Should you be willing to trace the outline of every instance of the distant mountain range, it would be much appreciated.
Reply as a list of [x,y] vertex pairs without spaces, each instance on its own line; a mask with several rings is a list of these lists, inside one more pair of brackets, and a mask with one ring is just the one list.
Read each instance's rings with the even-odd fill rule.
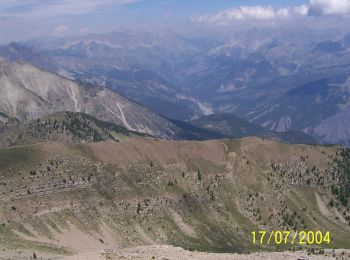
[[264,138],[272,139],[288,143],[293,143],[316,144],[317,142],[315,139],[308,135],[300,131],[275,132],[254,124],[244,119],[240,118],[233,114],[226,113],[222,114],[213,114],[208,116],[204,116],[198,119],[189,122],[201,128],[207,129],[221,134],[227,137],[238,137],[256,136]]
[[[142,133],[157,137],[168,139],[187,139],[187,131],[184,127],[186,123],[179,126],[172,121],[152,111],[109,89],[85,84],[81,84],[53,73],[38,68],[29,64],[0,60],[0,83],[2,87],[0,89],[0,119],[6,121],[12,118],[16,118],[20,120],[30,120],[43,118],[53,113],[66,111],[75,113],[82,112],[97,118],[100,120],[122,126],[131,131]],[[199,139],[203,139],[200,132],[196,134]],[[193,136],[193,128],[190,135]]]
[[307,133],[312,135],[323,143],[338,143],[346,145],[350,145],[349,135],[350,123],[350,70],[349,73],[344,73],[329,78],[313,81],[290,90],[269,104],[264,106],[260,110],[253,113],[249,116],[255,117],[256,122],[276,131],[281,131],[303,129]]
[[53,73],[45,71],[31,65],[0,60],[0,80],[2,87],[0,90],[0,110],[4,116],[11,118],[16,118],[24,120],[29,119],[37,119],[59,111],[82,112],[89,114],[101,120],[111,122],[125,127],[130,130],[148,134],[159,137],[166,138],[176,138],[176,126],[163,117],[115,92],[103,87],[96,87],[80,84]]
[[[288,29],[256,28],[215,37],[209,36],[187,37],[167,31],[135,31],[121,30],[106,34],[95,34],[73,37],[40,39],[20,44],[12,43],[7,46],[0,47],[0,56],[13,60],[21,60],[81,82],[96,86],[97,85],[112,89],[167,118],[188,122],[212,114],[231,113],[275,132],[300,131],[310,135],[320,143],[350,144],[349,122],[350,96],[350,33],[336,30],[320,31],[306,28]],[[162,133],[155,136],[166,136],[173,138],[172,133]]]
[[[300,134],[292,141],[281,135],[276,135],[262,127],[256,126],[243,119],[239,119],[233,115],[229,116],[230,133],[223,128],[212,129],[206,124],[201,124],[201,120],[186,122],[166,118],[107,88],[89,85],[85,83],[78,83],[54,73],[41,69],[29,64],[10,61],[2,59],[0,63],[0,83],[2,87],[0,91],[0,121],[4,122],[0,128],[1,135],[0,144],[6,146],[56,140],[72,142],[113,140],[118,141],[118,134],[126,135],[139,133],[166,139],[175,139],[203,140],[256,135],[288,142],[305,143],[314,143]],[[220,117],[209,117],[213,124],[219,124]]]

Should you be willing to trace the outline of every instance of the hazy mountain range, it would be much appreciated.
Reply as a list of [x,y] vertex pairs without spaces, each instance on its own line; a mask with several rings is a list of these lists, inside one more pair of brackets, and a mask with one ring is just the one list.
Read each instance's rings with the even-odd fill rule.
[[[12,60],[23,60],[27,62],[76,80],[112,89],[168,118],[184,121],[189,121],[205,115],[225,113],[232,113],[276,132],[303,131],[323,143],[349,144],[350,100],[350,33],[335,30],[326,32],[308,29],[265,29],[248,30],[224,35],[215,38],[210,36],[187,37],[168,31],[135,31],[121,30],[106,34],[94,34],[76,37],[39,39],[19,44],[13,43],[0,48],[0,55]],[[163,136],[171,136],[166,132]]]
[[[114,136],[115,133],[132,134],[138,133],[160,138],[178,140],[178,139],[199,140],[215,139],[229,137],[239,137],[256,135],[291,143],[315,143],[314,139],[302,133],[290,133],[294,138],[287,138],[287,135],[280,135],[254,125],[245,120],[232,115],[229,122],[230,126],[240,131],[239,135],[234,131],[227,133],[218,129],[212,129],[193,122],[186,122],[167,118],[127,98],[108,88],[74,81],[54,73],[27,63],[0,59],[0,81],[1,85],[0,92],[0,121],[4,122],[1,126],[0,131],[1,135],[0,142],[1,146],[9,146],[46,141],[59,141],[74,142],[104,140],[116,140],[120,139]],[[248,126],[255,128],[255,132],[240,129]],[[65,112],[65,116],[56,116]],[[40,123],[42,119],[44,123]]]

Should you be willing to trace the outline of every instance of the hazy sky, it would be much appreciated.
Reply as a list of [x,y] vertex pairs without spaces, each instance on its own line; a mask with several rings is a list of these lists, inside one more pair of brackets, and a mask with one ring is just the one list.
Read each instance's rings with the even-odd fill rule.
[[0,0],[0,42],[15,40],[22,40],[47,35],[60,37],[70,35],[94,32],[104,32],[111,31],[120,27],[167,27],[175,29],[181,29],[193,26],[238,26],[243,23],[257,22],[261,23],[266,22],[296,21],[310,17],[317,23],[326,17],[343,19],[350,14],[350,0],[263,0],[259,1],[255,0]]

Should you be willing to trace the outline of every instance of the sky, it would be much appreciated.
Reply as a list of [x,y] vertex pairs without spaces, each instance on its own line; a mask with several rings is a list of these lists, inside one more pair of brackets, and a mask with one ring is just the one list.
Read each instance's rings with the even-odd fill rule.
[[90,33],[100,33],[112,31],[121,27],[134,28],[169,28],[179,30],[209,26],[226,27],[238,27],[242,24],[256,23],[260,24],[270,22],[279,23],[298,21],[305,19],[313,20],[316,24],[325,19],[339,19],[340,24],[350,15],[350,0],[234,0],[0,0],[0,42],[16,41],[46,36],[59,37]]

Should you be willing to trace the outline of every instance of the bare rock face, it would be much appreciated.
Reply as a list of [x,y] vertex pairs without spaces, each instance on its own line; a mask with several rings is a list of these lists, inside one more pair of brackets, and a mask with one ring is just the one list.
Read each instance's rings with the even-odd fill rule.
[[83,112],[91,115],[101,120],[108,121],[125,127],[131,130],[149,134],[154,136],[171,139],[176,137],[174,131],[176,126],[166,119],[144,107],[111,90],[105,88],[91,87],[83,85],[53,73],[48,72],[31,65],[22,63],[8,61],[0,59],[0,105],[1,119],[12,118],[17,118],[21,120],[26,120],[39,118],[55,112],[65,111],[76,112]]

